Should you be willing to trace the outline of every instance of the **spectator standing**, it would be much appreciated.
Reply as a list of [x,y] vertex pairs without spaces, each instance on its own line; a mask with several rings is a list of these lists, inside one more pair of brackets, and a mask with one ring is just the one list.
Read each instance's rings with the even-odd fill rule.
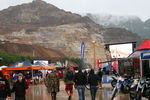
[[39,73],[37,71],[34,75],[34,81],[35,85],[39,84]]
[[2,73],[1,71],[0,73],[0,100],[6,100],[6,98],[9,100],[10,98],[11,93],[10,90],[10,86],[8,81]]
[[86,76],[85,75],[81,70],[80,68],[78,72],[78,73],[75,74],[75,78],[74,79],[75,85],[78,91],[79,99],[80,100],[85,100],[85,86],[87,82]]
[[64,81],[66,86],[65,90],[68,95],[69,95],[68,100],[72,100],[73,91],[74,77],[74,71],[73,67],[68,67],[65,72],[64,75]]
[[27,83],[25,79],[23,79],[23,74],[21,73],[18,74],[18,78],[17,82],[15,82],[11,91],[11,92],[15,92],[15,100],[26,100],[25,96],[26,94],[26,89],[28,89],[28,87]]
[[98,74],[99,80],[99,88],[102,88],[102,74],[103,76],[102,68],[99,68]]
[[28,71],[25,77],[27,81],[28,87],[30,84],[31,75]]
[[56,70],[54,70],[46,77],[45,84],[47,88],[49,93],[51,93],[52,100],[56,100],[57,91],[58,93],[59,91],[59,85],[60,87],[59,80],[59,76]]
[[[86,70],[85,69],[84,73],[86,77],[87,81],[88,79],[88,74]],[[88,85],[88,82],[85,84]]]
[[46,77],[49,75],[49,72],[47,70]]
[[96,93],[98,88],[98,83],[99,79],[98,75],[95,74],[93,69],[91,69],[88,79],[88,82],[90,86],[90,91],[92,99],[93,100],[95,100]]

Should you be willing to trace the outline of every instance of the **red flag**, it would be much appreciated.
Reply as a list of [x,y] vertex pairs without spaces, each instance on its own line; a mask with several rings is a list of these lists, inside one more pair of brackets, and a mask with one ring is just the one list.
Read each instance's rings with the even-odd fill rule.
[[113,65],[113,69],[117,72],[117,61],[114,61]]

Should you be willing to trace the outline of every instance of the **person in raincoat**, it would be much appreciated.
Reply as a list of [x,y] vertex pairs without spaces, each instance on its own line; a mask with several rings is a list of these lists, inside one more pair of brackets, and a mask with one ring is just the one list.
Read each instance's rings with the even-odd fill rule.
[[59,87],[60,85],[59,80],[59,76],[56,70],[54,70],[56,69],[52,70],[52,72],[46,77],[45,84],[47,88],[49,93],[51,93],[52,100],[56,100],[57,91],[58,93],[59,91]]

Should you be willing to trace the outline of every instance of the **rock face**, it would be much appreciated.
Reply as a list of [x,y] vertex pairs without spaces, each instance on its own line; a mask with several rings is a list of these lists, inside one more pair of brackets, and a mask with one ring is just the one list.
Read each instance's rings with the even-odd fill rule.
[[[30,3],[16,6],[12,7],[8,7],[10,8],[4,10],[0,12],[0,24],[33,24],[48,25],[53,26],[65,24],[72,23],[84,22],[88,21],[80,16],[81,15],[73,14],[70,12],[66,12],[63,10],[59,9],[56,7],[41,0],[36,0]],[[87,20],[89,21],[93,22],[92,21],[92,20]]]
[[54,59],[55,60],[60,59],[64,57],[64,54],[55,50],[41,47],[36,45],[21,44],[15,43],[11,43],[7,41],[0,41],[0,52],[5,52],[18,54],[24,56],[29,56],[34,59],[38,58],[39,59],[43,59],[43,60],[45,59],[50,60]]
[[[71,57],[81,57],[81,43],[85,41],[85,63],[90,63],[88,64],[93,65],[93,46],[92,41],[95,40],[96,42],[96,58],[98,59],[102,59],[102,61],[106,61],[105,49],[104,48],[105,43],[111,43],[110,38],[120,35],[123,35],[122,42],[127,41],[130,36],[135,41],[139,41],[140,38],[135,35],[130,34],[129,36],[128,31],[124,30],[120,31],[118,31],[122,29],[104,29],[99,25],[94,22],[87,17],[82,17],[76,14],[75,14],[61,10],[54,6],[45,2],[40,0],[36,0],[31,3],[21,5],[13,7],[10,7],[0,12],[0,40],[5,40],[18,43],[24,43],[32,45],[34,44],[42,46],[47,48],[51,48],[61,52],[65,54],[66,56]],[[117,31],[117,35],[114,36],[115,31]],[[117,42],[119,40],[115,39],[113,41]],[[109,37],[110,36],[109,40],[105,37]],[[128,34],[128,37],[126,38],[126,34]],[[113,31],[112,33],[111,35],[111,31]]]
[[16,32],[11,33],[13,34],[0,35],[1,38],[2,36],[4,40],[10,40],[13,42],[24,41],[24,43],[30,44],[34,44],[42,46],[48,48],[52,48],[58,51],[63,52],[66,56],[71,57],[80,57],[81,53],[81,45],[82,41],[85,42],[85,62],[88,63],[93,63],[93,46],[92,42],[94,39],[97,43],[96,44],[96,57],[99,58],[103,59],[104,62],[106,59],[104,47],[103,41],[102,37],[100,33],[98,34],[86,28],[87,26],[87,25],[82,23],[78,23],[76,24],[69,24],[61,25],[53,27],[49,26],[45,27],[39,27],[36,31],[30,32],[28,34],[27,30],[23,30]]

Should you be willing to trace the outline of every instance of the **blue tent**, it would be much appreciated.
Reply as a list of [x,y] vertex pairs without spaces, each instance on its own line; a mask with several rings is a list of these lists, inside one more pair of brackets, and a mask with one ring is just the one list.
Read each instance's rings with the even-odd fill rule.
[[7,68],[15,68],[28,67],[32,66],[33,65],[29,62],[25,61],[21,61],[17,62],[11,66]]

